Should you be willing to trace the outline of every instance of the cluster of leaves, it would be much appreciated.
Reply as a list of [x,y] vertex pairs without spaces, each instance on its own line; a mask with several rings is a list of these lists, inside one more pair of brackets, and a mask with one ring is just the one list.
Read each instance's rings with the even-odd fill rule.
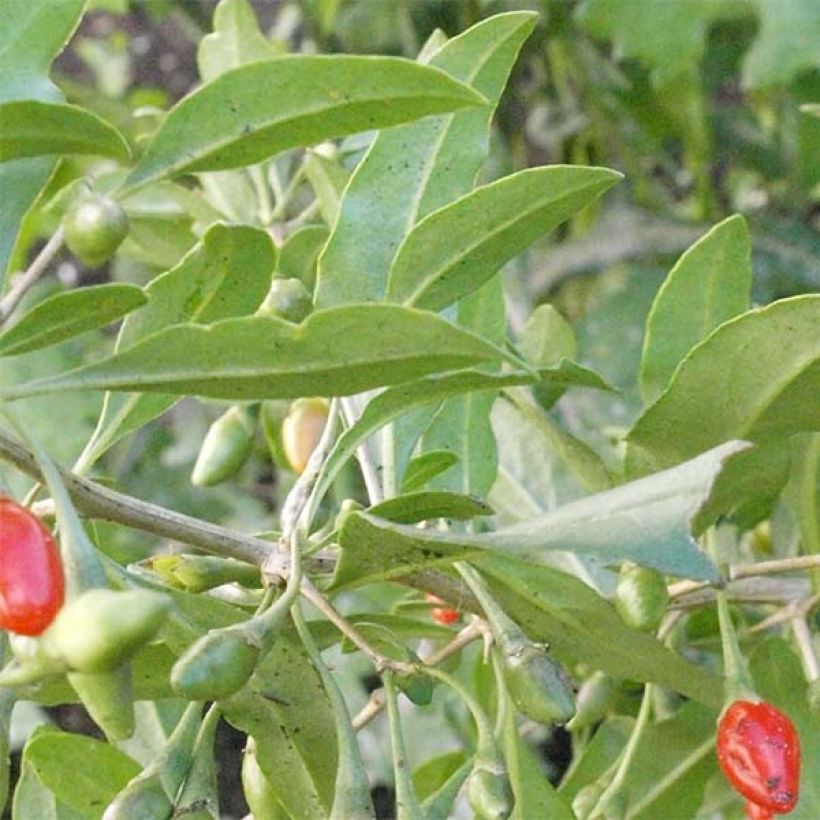
[[[532,307],[537,288],[506,306],[502,271],[561,224],[578,233],[620,173],[586,165],[544,165],[497,176],[487,172],[493,116],[527,38],[545,44],[536,14],[517,10],[485,18],[451,39],[436,29],[413,58],[287,54],[262,33],[247,0],[222,0],[196,54],[202,84],[168,111],[70,104],[49,78],[50,65],[82,20],[83,0],[1,0],[0,50],[9,69],[0,76],[0,270],[21,266],[36,230],[51,230],[90,189],[120,203],[131,228],[112,268],[115,281],[40,298],[0,330],[0,399],[13,418],[39,418],[45,442],[95,421],[81,447],[47,447],[56,459],[76,459],[72,474],[55,472],[31,430],[32,460],[11,436],[0,436],[1,456],[49,483],[62,538],[85,539],[73,505],[85,520],[114,587],[161,590],[171,607],[156,639],[130,657],[137,726],[133,739],[108,743],[46,729],[28,739],[13,805],[18,817],[99,817],[109,803],[126,813],[135,794],[162,817],[177,811],[219,817],[211,750],[218,715],[249,736],[244,789],[258,817],[372,816],[368,783],[349,713],[357,697],[343,671],[371,664],[383,674],[399,816],[447,817],[489,777],[509,778],[513,816],[740,817],[741,805],[721,779],[714,754],[714,726],[722,704],[719,635],[710,585],[722,581],[728,563],[740,579],[729,584],[758,692],[790,714],[803,740],[804,778],[795,818],[820,814],[820,719],[810,710],[810,679],[818,676],[811,640],[817,574],[777,580],[760,560],[820,554],[817,512],[820,465],[820,297],[800,294],[752,309],[751,239],[741,215],[719,221],[680,256],[655,295],[634,275],[621,277],[574,329],[553,304]],[[716,4],[619,2],[620,14],[589,0],[576,9],[550,3],[559,31],[547,50],[553,70],[576,60],[588,82],[606,61],[572,27],[583,26],[650,70],[652,87],[638,98],[604,86],[592,112],[618,99],[646,136],[651,113],[663,105],[691,157],[699,216],[715,213],[698,71]],[[185,426],[195,414],[241,419],[243,458],[252,453],[255,425],[263,428],[276,464],[279,524],[252,511],[265,536],[254,538],[165,510],[151,448],[139,445],[161,416],[199,446],[204,424]],[[512,689],[473,645],[432,622],[421,590],[433,591],[453,607],[511,627],[530,649],[543,642],[580,691],[571,729],[573,762],[556,787],[543,775],[528,736],[544,738],[554,729],[522,721],[510,704]],[[808,63],[803,48],[778,57],[789,25],[805,33],[817,14],[798,1],[782,16],[760,0],[761,29],[742,64],[746,86],[791,82]],[[671,583],[674,603],[659,632],[637,628],[612,604],[621,565],[648,568]],[[293,399],[330,397],[330,422],[316,456],[296,481],[281,458],[282,417]],[[628,323],[616,298],[631,288],[648,309],[639,360],[601,376],[596,350],[618,344],[606,331]],[[435,747],[409,777],[399,689],[453,734],[457,751]],[[2,694],[4,726],[15,700],[78,702],[71,675],[57,674]],[[155,555],[139,565],[125,525],[212,552],[218,557]],[[308,316],[295,323],[261,308],[281,280],[296,280],[310,297]],[[213,635],[252,655],[246,677],[228,651],[192,683],[187,671]],[[315,37],[347,45],[343,3],[314,3]],[[121,453],[120,494],[81,478],[112,464]],[[228,489],[199,490],[200,508],[214,515],[213,499],[248,514]],[[450,673],[423,666],[432,643],[461,662]],[[576,159],[602,154],[595,141],[578,138]],[[99,329],[122,319],[113,349]],[[322,616],[304,620],[300,592]],[[205,399],[205,409],[176,405],[185,396]],[[746,7],[721,13],[733,26]],[[203,720],[200,700],[217,701]]]

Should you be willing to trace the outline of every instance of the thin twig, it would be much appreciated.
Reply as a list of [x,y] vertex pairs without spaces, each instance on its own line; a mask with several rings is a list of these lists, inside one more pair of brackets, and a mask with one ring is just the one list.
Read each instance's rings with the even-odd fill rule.
[[730,581],[747,577],[793,572],[816,568],[820,568],[820,554],[814,554],[754,563],[746,565],[734,565],[729,568],[728,576]]
[[394,660],[385,656],[372,647],[353,625],[338,611],[322,593],[318,591],[308,579],[304,577],[300,590],[303,597],[319,610],[322,614],[370,660],[378,672],[388,669],[405,674],[412,673],[415,669],[414,664]]
[[[126,525],[162,537],[196,546],[208,552],[231,557],[261,565],[276,548],[276,544],[254,537],[240,534],[230,529],[209,523],[115,491],[61,469],[60,474],[68,492],[77,508],[85,517],[102,519]],[[39,468],[28,450],[0,433],[0,458],[12,463],[23,472],[38,481],[43,480]],[[41,515],[46,505],[39,501],[32,509]]]
[[812,636],[804,613],[792,619],[791,624],[794,637],[800,651],[801,656],[807,680],[810,682],[820,678],[820,666],[814,647]]
[[[469,644],[484,634],[486,626],[480,619],[474,619],[449,642],[436,652],[421,660],[425,666],[435,666],[457,653]],[[383,689],[379,688],[372,692],[368,701],[351,722],[357,732],[384,710],[386,701]]]
[[19,275],[13,282],[7,293],[0,301],[0,326],[5,322],[28,291],[45,273],[50,263],[62,246],[64,238],[63,227],[59,227],[32,262],[28,269]]

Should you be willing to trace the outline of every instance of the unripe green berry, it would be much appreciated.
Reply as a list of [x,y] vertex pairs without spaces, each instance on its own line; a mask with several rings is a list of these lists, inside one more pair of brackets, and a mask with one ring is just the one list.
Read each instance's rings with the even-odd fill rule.
[[666,610],[669,600],[666,584],[662,575],[658,571],[626,562],[620,572],[615,594],[615,606],[623,621],[632,628],[648,632],[654,631],[658,626]]
[[114,200],[104,195],[93,195],[77,202],[68,211],[63,219],[62,225],[67,246],[77,258],[89,267],[98,267],[112,256],[128,234],[129,224],[125,210]]
[[68,681],[74,689],[94,722],[102,729],[109,741],[122,741],[132,736],[135,728],[135,718],[133,705],[132,672],[130,663],[125,663],[108,672],[83,673],[77,672],[68,674]]
[[105,672],[115,669],[153,638],[163,622],[170,602],[163,594],[147,590],[114,591],[109,589],[95,588],[86,591],[61,610],[45,637],[49,650],[62,659],[71,670],[82,672]]
[[254,671],[260,654],[258,648],[250,643],[240,626],[210,631],[194,643],[175,664],[171,673],[171,686],[181,695],[190,700],[221,700],[230,697],[245,685]]
[[499,644],[504,680],[510,695],[518,711],[530,719],[543,724],[566,723],[575,713],[575,702],[572,688],[565,671],[558,663],[548,656],[543,648],[527,640],[506,641],[502,639]]
[[477,759],[474,767],[467,781],[467,794],[474,818],[478,820],[506,820],[512,812],[514,804],[514,798],[507,773],[500,761]]
[[256,416],[253,410],[239,406],[234,406],[229,409],[211,425],[204,439],[191,476],[192,483],[198,486],[211,486],[221,483],[235,474],[248,458],[252,450],[256,424]]
[[245,799],[255,818],[263,818],[267,820],[279,820],[288,816],[282,807],[270,783],[258,763],[254,738],[249,738],[243,757],[241,776]]

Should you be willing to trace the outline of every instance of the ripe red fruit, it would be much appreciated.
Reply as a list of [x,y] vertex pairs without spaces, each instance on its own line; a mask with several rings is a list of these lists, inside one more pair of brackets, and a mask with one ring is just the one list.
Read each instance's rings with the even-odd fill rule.
[[0,497],[0,628],[23,635],[37,636],[48,627],[62,606],[64,599],[64,580],[57,546],[49,532],[33,514],[10,498]]
[[[451,625],[460,619],[460,615],[458,611],[448,607],[433,607],[431,610],[431,616],[440,624],[447,626]],[[442,599],[431,593],[426,594],[426,600],[431,603],[445,603]]]
[[778,814],[789,813],[797,804],[800,773],[800,748],[798,735],[790,719],[780,711],[768,703],[739,700],[730,704],[719,721],[717,736],[717,753],[720,766],[730,783],[741,795],[761,809]]

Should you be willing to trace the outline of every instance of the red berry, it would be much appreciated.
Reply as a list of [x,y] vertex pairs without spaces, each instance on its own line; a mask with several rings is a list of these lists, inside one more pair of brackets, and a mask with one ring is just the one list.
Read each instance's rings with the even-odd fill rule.
[[793,724],[787,716],[768,703],[738,700],[729,705],[719,721],[717,736],[717,753],[720,766],[732,786],[749,801],[764,810],[778,814],[789,813],[797,804],[800,773],[800,750],[799,739]]
[[[460,614],[458,611],[448,607],[432,607],[431,612],[432,618],[442,625],[449,626],[459,620]],[[442,599],[431,593],[426,594],[426,600],[431,603],[435,603],[440,604],[445,602]]]
[[773,820],[774,816],[774,813],[748,800],[745,807],[748,820]]
[[19,634],[31,636],[39,635],[48,627],[62,606],[64,599],[64,582],[58,549],[50,533],[32,513],[9,498],[0,497],[0,628]]

